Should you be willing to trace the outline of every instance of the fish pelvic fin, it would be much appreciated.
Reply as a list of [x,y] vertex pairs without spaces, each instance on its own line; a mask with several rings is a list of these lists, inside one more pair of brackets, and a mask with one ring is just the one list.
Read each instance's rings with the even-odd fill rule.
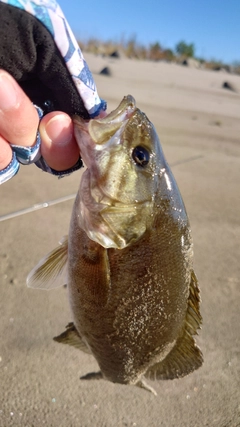
[[49,290],[66,284],[67,278],[67,270],[68,248],[68,236],[64,236],[59,243],[61,244],[55,249],[46,255],[33,269],[29,274],[27,278],[27,286],[31,288],[38,289],[36,288]]
[[143,379],[139,381],[135,384],[136,386],[145,390],[152,393],[156,396],[157,396],[157,393],[154,388],[148,385],[145,381],[145,379],[144,381]]
[[96,380],[103,379],[103,376],[101,371],[97,371],[99,372],[91,372],[87,374],[80,377],[81,380]]
[[76,348],[86,353],[91,354],[90,350],[84,342],[78,332],[74,324],[75,323],[70,322],[66,327],[66,330],[58,336],[54,337],[53,340],[60,343],[65,344],[67,344]]
[[202,320],[200,312],[200,293],[196,276],[194,272],[192,271],[187,311],[185,319],[185,323],[183,328],[183,332],[177,340],[174,346],[165,359],[149,368],[145,374],[146,377],[154,380],[159,379],[161,380],[179,378],[187,375],[201,366],[203,362],[203,356],[201,350],[196,344],[193,335],[198,334],[197,330],[201,328]]

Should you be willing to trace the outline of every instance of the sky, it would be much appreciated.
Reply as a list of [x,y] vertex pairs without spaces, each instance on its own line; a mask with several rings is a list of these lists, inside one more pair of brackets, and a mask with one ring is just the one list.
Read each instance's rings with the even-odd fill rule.
[[229,64],[235,61],[240,62],[240,0],[140,0],[93,0],[88,2],[79,0],[58,0],[58,1],[76,37],[83,41],[93,37],[105,41],[111,40],[115,42],[126,41],[134,37],[137,43],[147,47],[152,43],[159,42],[162,47],[173,49],[179,41],[183,40],[187,43],[194,43],[195,49],[195,56],[211,60],[220,60]]

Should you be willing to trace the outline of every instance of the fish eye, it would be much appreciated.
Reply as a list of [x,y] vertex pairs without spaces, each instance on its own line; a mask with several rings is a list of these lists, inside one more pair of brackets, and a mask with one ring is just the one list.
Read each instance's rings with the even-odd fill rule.
[[140,146],[136,146],[133,150],[132,153],[132,157],[135,163],[140,166],[142,167],[146,166],[149,162],[150,158],[150,154],[148,150],[144,147]]

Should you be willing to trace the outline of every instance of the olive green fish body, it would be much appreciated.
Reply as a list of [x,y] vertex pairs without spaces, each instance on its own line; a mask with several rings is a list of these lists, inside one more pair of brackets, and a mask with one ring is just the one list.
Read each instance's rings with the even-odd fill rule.
[[[165,222],[167,227],[159,227],[158,223],[152,233],[148,232],[137,242],[123,250],[115,249],[106,249],[89,239],[84,231],[77,227],[76,209],[72,221],[69,239],[69,263],[72,267],[70,272],[68,285],[70,302],[76,328],[93,353],[97,360],[104,377],[114,382],[129,383],[135,383],[148,367],[157,361],[161,361],[174,345],[182,330],[187,308],[187,301],[189,293],[190,269],[191,259],[191,241],[187,226],[183,227],[182,234],[186,240],[187,249],[184,255],[180,244],[181,238],[177,224],[170,226],[167,216],[163,213],[158,222]],[[180,238],[178,243],[176,236]]]
[[84,162],[88,168],[83,174],[73,210],[68,239],[64,239],[61,246],[44,259],[30,275],[29,282],[32,287],[36,287],[35,282],[44,282],[43,287],[48,287],[50,272],[62,271],[67,261],[67,279],[69,298],[73,321],[56,340],[76,347],[95,356],[102,374],[86,375],[87,379],[101,376],[110,381],[125,384],[134,384],[154,392],[144,381],[143,376],[153,379],[164,379],[181,377],[200,367],[203,360],[202,355],[193,338],[201,324],[199,287],[193,269],[193,250],[190,226],[183,201],[172,173],[166,161],[154,127],[145,114],[136,108],[134,99],[129,96],[124,98],[118,108],[103,119],[91,120],[88,124],[78,117],[74,119],[76,136]]

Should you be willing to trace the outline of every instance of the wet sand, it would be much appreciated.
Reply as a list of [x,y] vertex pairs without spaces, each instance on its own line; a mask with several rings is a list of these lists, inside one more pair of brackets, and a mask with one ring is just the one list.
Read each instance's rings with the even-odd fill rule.
[[[194,241],[195,259],[194,264],[201,288],[203,325],[197,341],[204,354],[204,364],[199,370],[180,380],[151,382],[158,393],[157,397],[139,388],[114,384],[104,381],[81,381],[79,377],[98,368],[93,358],[68,346],[61,346],[51,338],[62,332],[71,319],[66,289],[62,287],[48,292],[28,289],[25,283],[26,275],[41,257],[56,246],[58,241],[68,230],[73,200],[0,222],[0,310],[1,314],[0,333],[0,426],[105,427],[144,426],[185,427],[203,426],[232,427],[240,426],[240,260],[240,77],[224,73],[192,69],[172,64],[133,61],[124,59],[109,59],[85,55],[98,87],[99,94],[108,101],[109,111],[116,107],[124,95],[132,94],[140,107],[155,125],[165,153],[179,185],[190,219]],[[43,173],[34,166],[21,168],[18,176],[0,188],[0,215],[75,193],[79,184],[81,171],[61,180]],[[227,80],[232,83],[239,92],[233,92],[222,88],[222,83]],[[106,65],[111,69],[111,77],[97,74]]]

